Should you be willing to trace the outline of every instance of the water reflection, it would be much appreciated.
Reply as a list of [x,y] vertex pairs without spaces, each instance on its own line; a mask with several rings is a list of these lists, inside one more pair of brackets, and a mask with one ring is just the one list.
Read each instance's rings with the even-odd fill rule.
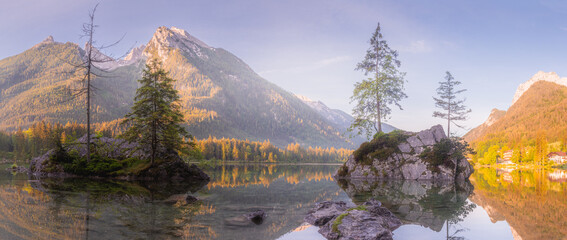
[[359,204],[371,198],[381,201],[383,205],[389,209],[406,224],[413,224],[422,226],[437,232],[441,231],[445,224],[447,232],[445,236],[449,239],[459,239],[458,235],[463,229],[454,227],[450,228],[449,225],[454,225],[462,221],[476,206],[466,200],[473,193],[473,185],[469,182],[461,182],[456,184],[452,182],[414,181],[393,180],[385,181],[339,180],[339,184],[352,199],[355,203]]
[[470,199],[487,210],[493,222],[502,221],[507,221],[511,228],[516,238],[527,239],[564,239],[567,235],[567,193],[566,172],[559,170],[548,171],[542,170],[501,170],[489,168],[483,168],[475,171],[471,178],[471,182],[475,185],[475,195]]
[[[330,178],[337,166],[287,166],[265,165],[224,165],[205,170],[212,178],[211,183],[162,184],[147,182],[132,182],[79,179],[64,179],[28,180],[25,175],[0,175],[0,235],[2,239],[275,239],[289,232],[303,230],[307,227],[302,226],[304,214],[315,202],[329,200],[344,200],[349,199]],[[262,224],[256,226],[242,215],[257,209],[263,209],[268,216]],[[198,202],[187,196],[198,197]]]

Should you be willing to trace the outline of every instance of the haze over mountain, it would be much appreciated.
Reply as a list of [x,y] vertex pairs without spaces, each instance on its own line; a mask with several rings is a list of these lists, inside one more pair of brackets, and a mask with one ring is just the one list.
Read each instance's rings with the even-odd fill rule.
[[[323,103],[324,102],[311,100],[310,98],[300,95],[295,95],[305,103],[315,110],[326,119],[337,126],[346,131],[354,120],[354,118],[350,115],[341,110],[337,109],[331,109]],[[386,133],[398,129],[386,123],[382,123],[382,130]]]
[[487,121],[478,127],[472,130],[464,136],[465,140],[473,143],[482,141],[487,142],[504,144],[510,147],[519,144],[527,144],[539,134],[545,136],[549,142],[566,140],[567,132],[567,85],[566,87],[567,80],[558,76],[554,72],[549,73],[539,72],[529,80],[518,87],[513,103],[507,111],[493,110]]
[[[176,79],[175,87],[179,92],[189,132],[198,138],[205,138],[209,136],[236,138],[262,141],[269,139],[272,143],[281,146],[291,143],[313,146],[356,147],[351,143],[347,143],[340,128],[348,121],[348,114],[334,112],[343,119],[335,122],[306,104],[292,93],[286,91],[262,78],[240,59],[224,49],[212,47],[192,36],[184,30],[176,28],[159,27],[149,42],[132,50],[124,59],[111,61],[96,65],[101,69],[105,69],[108,73],[98,73],[104,76],[93,79],[93,83],[98,90],[93,101],[93,121],[104,127],[115,128],[121,117],[129,111],[141,72],[147,60],[154,57],[159,58],[172,78]],[[70,89],[78,88],[83,73],[68,63],[78,63],[86,52],[74,43],[57,43],[50,37],[43,42],[20,54],[0,60],[0,130],[14,130],[20,127],[25,128],[36,122],[43,120],[54,122],[84,122],[84,104],[82,99],[69,99],[71,93]],[[101,54],[100,58],[109,58]]]

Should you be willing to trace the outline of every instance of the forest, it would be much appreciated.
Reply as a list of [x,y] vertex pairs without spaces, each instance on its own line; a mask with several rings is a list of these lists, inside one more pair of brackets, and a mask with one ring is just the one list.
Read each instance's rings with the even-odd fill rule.
[[[344,162],[352,152],[352,150],[341,148],[304,147],[297,144],[290,144],[283,148],[279,148],[272,144],[269,140],[261,142],[254,141],[223,138],[219,139],[210,136],[206,139],[194,140],[200,153],[195,156],[183,156],[188,161],[192,161],[204,159],[213,159],[225,161],[270,162]],[[62,124],[43,121],[33,124],[29,129],[19,129],[12,133],[0,132],[0,159],[11,160],[20,163],[28,163],[30,159],[41,155],[55,147],[57,137],[65,144],[71,144],[77,139],[86,134],[86,125],[73,122]],[[114,127],[119,124],[95,124],[94,128],[97,136],[114,137],[118,136],[121,130]]]
[[486,129],[481,136],[470,141],[477,153],[472,159],[482,164],[492,164],[508,150],[513,150],[512,161],[516,163],[523,163],[541,165],[546,164],[548,152],[567,151],[567,126],[565,122],[567,114],[567,88],[556,84],[542,81],[531,86],[514,105],[509,108],[504,115]]

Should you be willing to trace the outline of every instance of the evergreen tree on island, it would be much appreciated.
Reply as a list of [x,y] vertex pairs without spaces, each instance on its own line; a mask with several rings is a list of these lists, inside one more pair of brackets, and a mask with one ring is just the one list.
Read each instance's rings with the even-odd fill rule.
[[177,91],[173,87],[174,79],[168,77],[168,73],[161,67],[161,63],[156,59],[152,59],[146,66],[143,72],[143,76],[139,81],[141,85],[136,91],[135,102],[132,108],[132,112],[126,115],[122,124],[126,124],[130,126],[124,133],[122,137],[129,141],[138,143],[140,149],[149,149],[151,157],[151,164],[154,164],[157,156],[163,156],[168,153],[178,151],[186,151],[188,146],[193,146],[194,142],[187,142],[193,137],[180,125],[183,121],[183,115],[179,101],[179,96]]
[[364,72],[365,76],[371,75],[368,78],[356,83],[355,88],[351,97],[351,103],[357,103],[353,110],[354,121],[349,128],[350,133],[356,129],[359,136],[364,132],[369,139],[373,132],[382,133],[382,120],[387,118],[391,113],[391,104],[395,105],[401,109],[400,101],[408,96],[404,92],[405,73],[399,70],[401,63],[397,58],[398,52],[390,48],[380,31],[380,23],[376,29],[370,40],[370,46],[363,61],[357,64],[356,70],[360,70]]
[[[457,100],[456,95],[466,91],[466,89],[457,90],[456,87],[462,83],[455,80],[449,71],[446,71],[445,81],[439,83],[440,85],[437,89],[438,98],[432,97],[435,101],[435,106],[442,109],[447,112],[434,111],[433,116],[438,118],[447,119],[447,135],[451,148],[464,149],[466,150],[463,152],[472,152],[467,143],[463,141],[459,138],[451,139],[451,134],[450,129],[451,123],[460,128],[464,128],[463,126],[455,123],[455,121],[463,121],[467,119],[467,114],[471,112],[471,110],[466,108],[464,104],[465,99]],[[456,158],[456,162],[454,168],[455,181],[456,179],[459,162],[459,158]],[[451,154],[456,154],[453,150]]]
[[447,136],[450,137],[450,129],[451,123],[460,128],[464,128],[464,127],[455,123],[455,121],[463,121],[467,119],[467,114],[471,112],[471,110],[466,108],[464,104],[465,99],[461,100],[456,100],[456,95],[466,91],[466,89],[457,90],[456,87],[462,83],[455,80],[449,71],[446,71],[445,81],[439,82],[440,86],[437,89],[438,98],[432,97],[435,101],[435,106],[442,109],[447,112],[434,111],[433,116],[438,118],[447,119]]

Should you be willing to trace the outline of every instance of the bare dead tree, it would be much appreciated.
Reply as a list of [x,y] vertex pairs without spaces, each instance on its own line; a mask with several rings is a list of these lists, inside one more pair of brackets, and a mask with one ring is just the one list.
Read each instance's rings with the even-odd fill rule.
[[86,144],[87,148],[87,162],[90,162],[91,144],[91,101],[94,94],[98,89],[91,83],[95,78],[108,77],[101,75],[110,72],[109,70],[97,67],[97,65],[101,66],[102,64],[115,61],[113,57],[103,54],[101,51],[107,48],[114,46],[120,42],[124,36],[112,44],[95,47],[96,42],[94,39],[95,31],[98,26],[94,23],[96,10],[98,6],[98,3],[89,13],[88,22],[84,23],[83,22],[81,38],[87,38],[87,41],[85,45],[85,53],[79,64],[68,63],[74,67],[75,71],[80,70],[85,71],[81,80],[81,87],[76,89],[71,89],[72,94],[70,96],[69,100],[75,99],[84,96],[86,97],[87,134]]

